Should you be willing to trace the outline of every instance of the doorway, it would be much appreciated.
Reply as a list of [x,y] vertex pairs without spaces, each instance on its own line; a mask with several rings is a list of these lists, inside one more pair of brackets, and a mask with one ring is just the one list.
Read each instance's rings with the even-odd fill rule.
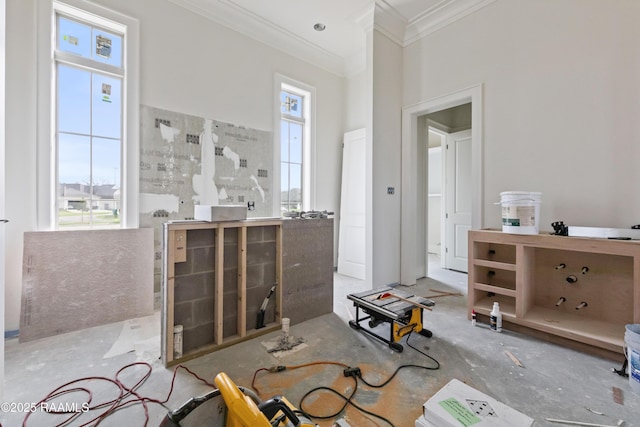
[[424,247],[426,274],[428,269],[430,255],[440,258],[440,267],[461,272],[468,272],[467,262],[468,254],[467,234],[471,226],[471,153],[472,143],[471,102],[419,117],[419,123],[426,122],[427,130],[425,143],[427,148],[424,152],[427,156],[425,176],[427,181],[427,194],[421,202],[425,203],[425,246],[420,240],[418,243],[420,248]]
[[[417,279],[428,275],[428,227],[424,225],[427,221],[428,202],[427,181],[427,144],[421,143],[428,133],[427,117],[431,118],[430,123],[435,123],[434,128],[444,119],[438,117],[447,114],[447,110],[462,106],[470,110],[470,135],[467,139],[464,160],[457,155],[453,158],[466,164],[462,169],[468,174],[468,192],[471,198],[467,202],[470,226],[465,229],[480,229],[483,223],[482,202],[483,176],[482,171],[482,86],[478,85],[408,107],[403,108],[402,115],[402,178],[401,249],[401,284],[414,285]],[[458,244],[457,254],[466,253],[466,231],[456,234]],[[444,127],[440,132],[459,131],[458,125]],[[425,230],[416,234],[415,230]]]

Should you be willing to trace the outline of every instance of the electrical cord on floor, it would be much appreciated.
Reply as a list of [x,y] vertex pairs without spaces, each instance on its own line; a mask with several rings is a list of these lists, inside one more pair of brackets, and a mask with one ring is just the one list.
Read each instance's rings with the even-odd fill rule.
[[[436,370],[440,368],[440,363],[434,358],[417,349],[409,344],[409,335],[407,338],[407,344],[412,348],[431,359],[435,364],[435,366],[427,366],[408,364],[399,366],[389,378],[379,385],[372,384],[364,379],[360,368],[352,367],[339,362],[323,361],[294,366],[275,366],[271,368],[260,368],[254,374],[252,382],[252,388],[258,392],[256,381],[258,373],[263,371],[274,373],[316,365],[337,365],[343,367],[343,373],[345,377],[351,377],[355,380],[353,390],[349,395],[345,395],[332,388],[324,386],[319,386],[314,388],[303,395],[298,406],[303,413],[309,418],[322,420],[336,418],[350,405],[359,411],[363,413],[383,421],[392,427],[395,427],[391,421],[384,417],[361,407],[353,401],[358,388],[358,379],[371,388],[382,388],[391,382],[401,369],[410,368],[416,368],[428,370]],[[342,399],[344,402],[340,409],[330,414],[315,414],[304,408],[304,402],[313,394],[318,392],[328,392]]]
[[378,385],[372,384],[365,380],[360,372],[357,373],[357,376],[363,383],[372,388],[382,388],[392,381],[393,379],[398,373],[401,369],[408,368],[418,368],[428,370],[436,370],[440,367],[427,367],[419,365],[407,364],[398,367],[395,371],[387,380],[382,383]]
[[[66,426],[84,413],[95,411],[102,411],[88,421],[81,424],[77,427],[97,426],[108,417],[114,413],[127,407],[139,404],[143,407],[145,418],[144,427],[149,424],[149,403],[158,404],[169,410],[165,405],[173,393],[176,376],[179,369],[185,370],[198,380],[215,389],[215,386],[202,378],[183,365],[178,365],[174,370],[169,392],[164,400],[156,399],[140,395],[137,391],[146,381],[152,373],[152,366],[145,362],[136,362],[127,365],[118,370],[114,378],[95,376],[80,378],[66,383],[52,391],[34,406],[42,412],[58,415],[70,414],[67,418],[55,425],[57,427]],[[92,391],[86,387],[77,386],[77,384],[92,381],[104,381],[117,387],[118,393],[117,397],[106,402],[92,405],[93,395]],[[78,403],[74,402],[77,406],[75,411],[63,410],[56,410],[61,406],[59,400],[53,401],[63,395],[78,392],[86,393],[87,398],[84,402]],[[144,367],[146,371],[138,381],[131,387],[125,385],[120,377],[124,372],[135,367]],[[36,412],[28,412],[23,420],[22,426],[26,427],[30,416]],[[66,405],[67,409],[72,405]]]
[[340,362],[326,361],[317,361],[304,364],[288,366],[284,366],[282,365],[269,368],[261,368],[255,371],[253,377],[251,384],[251,388],[259,394],[259,390],[256,384],[257,373],[264,371],[272,373],[280,372],[286,370],[293,370],[318,365],[335,365],[339,366],[343,368],[348,368],[349,366],[345,364]]
[[[344,395],[332,388],[324,386],[320,386],[313,389],[308,392],[301,398],[299,406],[308,417],[312,419],[330,419],[335,418],[338,416],[350,405],[361,412],[379,419],[387,423],[392,427],[395,427],[392,422],[384,417],[373,412],[365,409],[356,404],[353,400],[358,388],[358,382],[356,377],[354,375],[354,387],[352,393],[348,396]],[[327,391],[339,397],[345,401],[344,405],[337,411],[331,414],[323,415],[313,414],[303,408],[304,400],[312,394],[319,391]]]
[[424,368],[427,369],[436,370],[440,368],[440,364],[438,360],[422,351],[410,344],[409,340],[413,331],[411,331],[407,336],[406,344],[411,348],[431,360],[436,364],[436,366],[431,368]]

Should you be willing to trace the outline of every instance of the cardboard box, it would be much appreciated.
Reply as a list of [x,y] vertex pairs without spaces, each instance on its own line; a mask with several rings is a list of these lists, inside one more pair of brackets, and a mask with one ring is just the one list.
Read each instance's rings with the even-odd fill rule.
[[420,426],[416,420],[416,426],[451,427],[511,427],[515,426],[522,427],[532,426],[534,420],[487,395],[463,383],[457,379],[453,379],[426,402],[423,406],[424,423]]
[[194,205],[194,219],[204,221],[214,222],[215,221],[222,221],[247,220],[247,207],[243,205],[218,205],[214,206],[210,205]]

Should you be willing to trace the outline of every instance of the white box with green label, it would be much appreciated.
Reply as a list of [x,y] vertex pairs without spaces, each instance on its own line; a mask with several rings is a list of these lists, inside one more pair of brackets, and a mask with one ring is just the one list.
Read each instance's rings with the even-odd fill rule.
[[440,427],[524,427],[531,426],[534,420],[524,414],[471,387],[456,379],[453,379],[426,402],[423,406],[423,420],[427,426]]

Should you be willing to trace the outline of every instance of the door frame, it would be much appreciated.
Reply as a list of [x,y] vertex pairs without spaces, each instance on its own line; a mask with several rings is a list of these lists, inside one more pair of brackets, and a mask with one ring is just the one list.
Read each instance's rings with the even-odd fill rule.
[[417,187],[419,172],[418,156],[419,150],[418,127],[418,117],[467,103],[472,103],[472,196],[472,208],[471,229],[480,229],[484,222],[482,209],[483,203],[483,164],[482,160],[483,150],[483,84],[479,84],[402,108],[401,171],[401,224],[400,283],[407,285],[416,284],[417,248],[417,238],[414,231],[417,225],[418,200]]

